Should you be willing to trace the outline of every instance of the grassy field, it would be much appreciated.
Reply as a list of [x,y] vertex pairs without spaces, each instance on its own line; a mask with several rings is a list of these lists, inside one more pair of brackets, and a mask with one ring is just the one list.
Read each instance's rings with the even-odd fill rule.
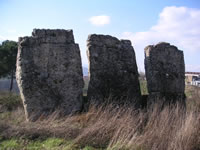
[[86,150],[161,150],[200,150],[200,89],[195,87],[186,87],[187,103],[187,109],[185,112],[179,105],[167,107],[161,110],[158,103],[155,106],[147,111],[137,111],[129,106],[125,106],[118,108],[114,107],[111,105],[104,107],[91,107],[88,112],[62,118],[58,118],[56,112],[47,118],[43,118],[42,116],[35,122],[25,122],[24,112],[21,101],[18,95],[4,92],[0,94],[0,150],[23,150],[77,150],[81,149]]

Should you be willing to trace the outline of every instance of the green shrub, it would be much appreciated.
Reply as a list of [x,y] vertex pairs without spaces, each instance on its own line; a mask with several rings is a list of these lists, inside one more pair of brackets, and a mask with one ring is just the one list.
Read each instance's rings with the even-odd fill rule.
[[6,109],[11,110],[15,109],[17,107],[22,106],[22,102],[20,96],[18,94],[9,92],[0,92],[0,105],[1,105],[6,108]]

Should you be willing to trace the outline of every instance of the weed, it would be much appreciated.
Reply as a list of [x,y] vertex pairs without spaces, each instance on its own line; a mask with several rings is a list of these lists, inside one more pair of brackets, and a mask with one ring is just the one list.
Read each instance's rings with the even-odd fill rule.
[[12,149],[17,150],[21,150],[19,149],[23,147],[18,143],[18,141],[14,139],[10,139],[12,140],[6,140],[0,143],[0,146],[2,150]]

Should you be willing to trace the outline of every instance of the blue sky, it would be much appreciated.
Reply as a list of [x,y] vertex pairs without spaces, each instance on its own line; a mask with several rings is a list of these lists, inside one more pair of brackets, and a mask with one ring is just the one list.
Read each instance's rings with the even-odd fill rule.
[[55,29],[59,28],[66,29],[73,29],[76,42],[80,45],[83,66],[87,66],[88,62],[86,55],[86,41],[89,34],[97,33],[98,34],[107,34],[118,37],[120,39],[130,39],[135,50],[139,71],[144,71],[144,47],[150,44],[155,44],[161,41],[165,41],[175,45],[180,49],[184,51],[186,68],[187,71],[200,71],[200,0],[0,0],[0,42],[7,39],[17,41],[18,37],[23,36],[30,36],[33,28],[48,28]]

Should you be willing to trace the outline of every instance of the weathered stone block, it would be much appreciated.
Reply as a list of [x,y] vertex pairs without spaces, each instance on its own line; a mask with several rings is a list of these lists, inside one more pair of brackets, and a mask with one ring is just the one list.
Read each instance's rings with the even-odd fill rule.
[[57,109],[61,111],[64,114],[70,114],[79,111],[82,107],[82,98],[83,78],[81,60],[79,46],[75,43],[72,30],[46,30],[34,29],[31,37],[27,37],[19,38],[19,43],[17,61],[17,67],[16,74],[17,82],[19,87],[25,110],[25,113],[28,120],[35,120],[42,114],[48,114]]
[[116,102],[124,103],[129,102],[133,102],[137,103],[140,99],[141,95],[138,77],[138,73],[135,55],[135,53],[130,41],[128,40],[121,40],[121,41],[114,37],[106,35],[99,35],[93,34],[88,37],[87,44],[88,48],[87,52],[89,61],[89,68],[90,80],[88,90],[88,98],[91,103],[99,104],[109,100]]
[[170,100],[176,101],[176,99],[183,99],[184,95],[185,83],[185,67],[183,51],[178,50],[175,46],[163,42],[156,45],[155,46],[151,45],[146,47],[145,50],[145,67],[146,73],[147,83],[149,94],[151,98],[150,99],[156,98],[158,99],[165,98],[167,101]]

